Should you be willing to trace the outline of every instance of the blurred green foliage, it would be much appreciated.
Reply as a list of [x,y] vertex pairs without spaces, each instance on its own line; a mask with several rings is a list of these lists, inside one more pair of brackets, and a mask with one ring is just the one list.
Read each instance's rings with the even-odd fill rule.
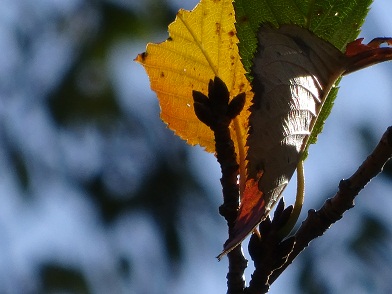
[[[105,67],[110,50],[118,41],[135,39],[164,30],[177,11],[172,11],[166,2],[156,1],[147,1],[144,9],[145,13],[139,13],[126,6],[126,2],[120,2],[116,3],[104,0],[86,3],[93,6],[99,20],[93,34],[80,45],[80,52],[72,62],[70,69],[64,76],[60,84],[50,95],[48,102],[48,109],[59,128],[70,128],[71,131],[81,126],[92,124],[105,134],[123,124],[126,130],[142,126],[144,122],[138,122],[138,118],[129,118],[129,113],[124,113],[120,108],[108,71]],[[130,193],[119,191],[120,195],[108,188],[100,174],[87,181],[75,179],[87,192],[96,205],[104,223],[108,225],[115,219],[125,213],[140,209],[150,214],[155,220],[168,255],[168,261],[175,263],[182,261],[183,253],[178,221],[182,208],[182,204],[192,192],[203,198],[206,192],[193,176],[187,161],[187,147],[159,122],[156,126],[150,125],[142,131],[142,136],[149,136],[157,131],[147,128],[155,128],[160,132],[166,133],[162,140],[153,143],[166,145],[166,149],[173,149],[177,152],[164,152],[155,147],[154,169],[145,174],[137,190]],[[123,135],[132,140],[134,135],[132,131],[126,131]],[[61,274],[68,275],[68,271],[60,271],[55,268],[57,276]],[[45,277],[49,277],[50,266],[47,266]],[[27,176],[20,173],[23,182]],[[110,140],[110,135],[103,139]],[[183,164],[173,164],[179,161]]]
[[[193,201],[196,196],[200,207],[205,210],[214,209],[208,197],[208,193],[195,176],[188,159],[188,147],[168,130],[160,120],[158,114],[148,122],[122,109],[118,102],[119,98],[107,65],[112,47],[121,42],[133,42],[160,32],[164,32],[176,13],[166,1],[146,1],[141,9],[126,2],[98,0],[100,1],[81,1],[79,8],[72,13],[46,20],[48,25],[55,25],[60,36],[69,37],[68,30],[78,15],[86,15],[95,21],[81,22],[80,33],[87,27],[88,33],[82,38],[75,37],[78,43],[65,71],[58,84],[46,94],[46,109],[51,117],[58,134],[65,132],[75,137],[84,136],[82,130],[90,129],[99,134],[104,146],[109,146],[115,139],[122,146],[139,140],[143,142],[138,148],[127,150],[129,156],[138,157],[149,156],[146,164],[151,161],[153,165],[140,171],[142,179],[133,187],[127,186],[127,175],[122,174],[117,162],[109,162],[89,175],[80,176],[76,174],[69,174],[69,184],[84,192],[95,205],[104,230],[109,230],[114,222],[125,215],[141,211],[151,216],[160,234],[161,246],[167,254],[167,261],[173,268],[172,275],[176,274],[175,268],[181,267],[184,257],[183,243],[181,239],[181,219],[184,212],[184,203]],[[85,270],[66,266],[56,261],[44,261],[39,267],[39,274],[42,286],[41,293],[93,293],[88,284]],[[19,179],[19,185],[26,193],[30,188],[32,174],[23,152],[13,144],[5,145],[5,149]],[[119,256],[119,275],[132,275],[133,267],[139,266],[127,257]],[[116,156],[116,150],[106,150],[107,160]],[[116,187],[116,180],[125,182]],[[152,95],[147,87],[145,96]],[[136,57],[129,55],[130,60]],[[141,100],[146,97],[136,97]]]

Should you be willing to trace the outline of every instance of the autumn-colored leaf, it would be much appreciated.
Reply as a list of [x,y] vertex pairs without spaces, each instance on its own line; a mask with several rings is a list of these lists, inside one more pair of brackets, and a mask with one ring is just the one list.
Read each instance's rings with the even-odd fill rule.
[[241,242],[248,234],[254,230],[256,225],[260,222],[260,216],[264,216],[269,211],[266,211],[266,205],[263,193],[259,190],[259,181],[262,176],[262,172],[260,172],[256,179],[250,178],[246,181],[245,187],[241,201],[241,205],[239,213],[237,217],[235,225],[232,232],[232,238],[229,238],[224,245],[224,251],[218,256],[218,260],[225,254]]
[[[242,32],[242,37],[249,33],[252,45],[248,48],[242,43],[242,52],[249,51],[245,58],[246,68],[253,77],[253,91],[246,77],[237,46],[238,42],[232,0],[202,0],[192,11],[179,10],[175,22],[169,25],[169,38],[161,44],[148,44],[146,52],[138,55],[136,61],[144,66],[150,79],[151,87],[157,94],[161,109],[161,117],[175,133],[192,145],[199,144],[210,152],[214,152],[214,136],[208,125],[211,120],[207,112],[200,111],[207,96],[209,82],[219,77],[227,87],[230,94],[230,100],[242,93],[246,95],[244,110],[233,121],[230,127],[231,135],[234,141],[241,175],[243,196],[239,214],[230,239],[226,242],[223,254],[228,252],[246,237],[269,212],[280,196],[291,177],[308,144],[318,133],[312,137],[311,132],[318,127],[318,121],[324,110],[328,94],[336,95],[334,85],[342,75],[375,63],[391,59],[390,48],[380,48],[377,42],[363,45],[359,42],[347,48],[346,55],[336,46],[347,43],[347,39],[337,38],[335,33],[330,36],[331,42],[311,32],[329,32],[330,24],[324,20],[336,18],[340,21],[339,27],[368,0],[363,0],[357,6],[335,5],[326,10],[324,19],[319,19],[321,9],[328,1],[311,1],[299,6],[294,1],[286,0],[295,11],[292,17],[282,13],[280,18],[273,20],[277,6],[273,0],[264,0],[273,11],[264,11],[271,20],[267,26],[263,21],[251,22],[258,14],[253,12],[250,18],[241,11],[239,21],[250,24],[251,28]],[[194,110],[192,93],[196,93],[200,117],[207,125],[198,119]],[[253,7],[240,0],[237,6],[248,10]],[[358,31],[358,21],[350,37]]]
[[388,47],[380,47],[381,43],[382,44],[392,45],[392,38],[376,38],[367,44],[362,44],[363,37],[352,42],[347,45],[345,54],[349,61],[350,67],[344,72],[347,74],[371,65],[385,61],[392,59],[392,48]]
[[231,99],[240,93],[246,92],[246,99],[245,110],[235,119],[231,129],[232,138],[235,142],[237,154],[242,158],[242,171],[244,172],[245,145],[250,102],[252,97],[251,86],[245,76],[245,71],[241,62],[237,46],[238,40],[236,35],[234,9],[230,0],[202,0],[192,11],[180,10],[174,22],[169,25],[169,37],[165,42],[158,44],[148,44],[146,52],[138,55],[136,61],[144,66],[149,76],[152,88],[157,94],[161,109],[161,117],[175,133],[192,145],[199,144],[210,152],[214,152],[214,139],[213,132],[204,124],[197,119],[193,107],[192,90],[207,94],[209,81],[217,76],[223,80],[229,89]]

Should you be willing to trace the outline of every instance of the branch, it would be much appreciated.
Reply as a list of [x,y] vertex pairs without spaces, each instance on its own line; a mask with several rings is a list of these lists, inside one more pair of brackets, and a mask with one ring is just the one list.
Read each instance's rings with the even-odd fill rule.
[[[282,241],[278,240],[271,242],[271,238],[268,234],[276,234],[276,229],[271,232],[267,232],[267,236],[260,241],[256,248],[249,248],[250,252],[255,251],[263,257],[252,258],[255,262],[256,268],[249,286],[244,293],[267,293],[269,287],[293,261],[309,244],[314,239],[323,235],[330,226],[343,217],[344,212],[354,207],[354,199],[365,186],[372,179],[382,171],[384,165],[392,156],[392,125],[386,131],[378,144],[374,150],[351,177],[345,180],[341,180],[338,191],[333,198],[328,199],[318,211],[309,210],[307,219],[302,224],[296,233],[293,237],[295,240],[294,247],[287,257],[288,247],[287,243],[291,238]],[[272,251],[277,261],[284,260],[283,266],[277,265],[272,262],[265,262],[265,264],[261,264],[257,261],[261,259],[267,260],[271,253]],[[277,215],[278,219],[284,220],[281,215]],[[261,222],[260,229],[265,225]],[[260,285],[261,280],[266,285]],[[275,223],[275,216],[272,223]],[[263,272],[262,276],[258,273]],[[262,271],[259,267],[263,267]]]
[[[206,124],[214,132],[215,140],[215,148],[217,159],[221,166],[222,176],[221,180],[224,204],[219,208],[220,214],[226,219],[230,237],[233,233],[233,229],[239,207],[239,186],[237,183],[238,172],[239,166],[237,162],[234,144],[231,138],[229,126],[231,122],[241,111],[245,102],[245,94],[242,93],[233,98],[229,104],[229,93],[227,88],[223,81],[216,76],[214,81],[210,80],[208,91],[208,97],[202,93],[197,91],[193,91],[194,105],[195,112],[199,120]],[[243,255],[241,246],[238,246],[228,254],[229,266],[229,271],[227,275],[228,294],[242,294],[245,287],[244,272],[247,266],[247,261]]]
[[376,176],[382,171],[384,166],[392,158],[392,126],[390,126],[383,135],[379,143],[373,151],[351,177],[345,180],[341,180],[338,191],[333,198],[327,200],[319,211],[309,210],[307,218],[295,234],[296,242],[293,250],[284,266],[273,273],[270,280],[270,284],[272,284],[302,250],[306,248],[312,240],[320,236],[334,223],[343,217],[344,212],[354,207],[354,200],[361,190]]
[[[267,293],[270,286],[293,261],[309,244],[314,239],[323,235],[331,225],[342,218],[345,211],[351,209],[354,205],[354,199],[370,180],[382,171],[384,165],[392,156],[392,125],[387,130],[374,150],[351,177],[340,182],[338,191],[334,197],[326,201],[319,211],[310,210],[306,219],[293,237],[282,240],[281,230],[286,224],[293,210],[292,205],[285,209],[283,201],[280,202],[275,212],[273,222],[268,218],[259,225],[261,235],[253,234],[249,243],[249,252],[255,264],[255,268],[249,287],[245,288],[244,271],[247,266],[247,261],[243,255],[241,246],[238,246],[228,254],[229,266],[229,271],[227,275],[228,294],[245,294]],[[233,229],[239,207],[238,165],[234,145],[230,135],[230,123],[240,112],[244,105],[245,97],[244,93],[239,94],[229,102],[229,93],[226,86],[222,80],[215,76],[214,81],[210,81],[208,91],[208,97],[201,92],[193,91],[194,105],[195,112],[200,121],[209,126],[214,133],[215,139],[215,147],[217,159],[221,166],[222,176],[221,180],[224,203],[219,209],[220,214],[225,217],[228,225],[229,237],[233,235]]]
[[293,237],[287,239],[282,242],[282,238],[281,231],[286,225],[289,220],[293,210],[292,205],[284,209],[284,202],[282,197],[275,211],[273,220],[271,221],[269,217],[260,224],[259,227],[260,234],[253,234],[250,240],[248,249],[251,257],[255,265],[255,270],[253,274],[248,288],[245,289],[245,294],[267,293],[269,289],[269,277],[272,271],[285,264],[290,253],[293,249],[295,242],[295,238]]

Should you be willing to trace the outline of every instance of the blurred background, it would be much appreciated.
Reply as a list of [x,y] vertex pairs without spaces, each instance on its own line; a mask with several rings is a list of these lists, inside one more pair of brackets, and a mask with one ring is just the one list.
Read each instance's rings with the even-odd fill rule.
[[[144,50],[147,42],[161,42],[167,38],[167,25],[174,20],[178,8],[192,9],[198,0],[127,0],[0,0],[0,293],[147,293],[226,293],[227,258],[219,262],[215,259],[226,239],[226,224],[217,212],[221,201],[219,167],[213,155],[205,153],[200,147],[191,147],[173,135],[159,119],[159,106],[143,68],[132,60]],[[316,240],[273,285],[270,293],[392,293],[392,180],[392,169],[390,163],[383,173],[368,185],[357,199],[355,207],[323,237]],[[312,146],[306,163],[307,195],[301,219],[305,218],[307,209],[320,207],[325,199],[335,194],[340,179],[351,175],[374,147],[387,127],[392,124],[392,64],[385,63],[353,74],[343,79],[333,112],[317,145]],[[376,0],[361,34],[368,42],[374,37],[392,36],[391,2],[383,0]],[[287,204],[294,201],[295,187],[292,183],[284,193]],[[250,262],[247,279],[253,270]]]

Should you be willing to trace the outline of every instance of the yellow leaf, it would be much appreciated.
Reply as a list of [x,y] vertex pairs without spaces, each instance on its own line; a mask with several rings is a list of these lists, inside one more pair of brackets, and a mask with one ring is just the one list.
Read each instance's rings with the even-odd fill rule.
[[174,22],[169,25],[169,37],[165,42],[158,44],[148,44],[145,53],[139,54],[135,60],[143,65],[149,76],[152,88],[157,94],[160,103],[162,120],[178,135],[192,145],[198,144],[204,147],[208,152],[214,152],[214,137],[212,132],[208,127],[198,120],[194,112],[192,90],[198,91],[207,94],[209,80],[217,76],[225,82],[229,90],[231,99],[241,92],[246,92],[246,103],[243,112],[236,118],[231,127],[232,138],[235,142],[237,154],[241,157],[239,161],[242,168],[241,174],[244,175],[245,161],[245,150],[249,112],[248,110],[253,96],[250,84],[245,76],[245,71],[241,62],[237,46],[238,40],[236,35],[234,9],[231,0],[202,0],[192,11],[180,10]]

